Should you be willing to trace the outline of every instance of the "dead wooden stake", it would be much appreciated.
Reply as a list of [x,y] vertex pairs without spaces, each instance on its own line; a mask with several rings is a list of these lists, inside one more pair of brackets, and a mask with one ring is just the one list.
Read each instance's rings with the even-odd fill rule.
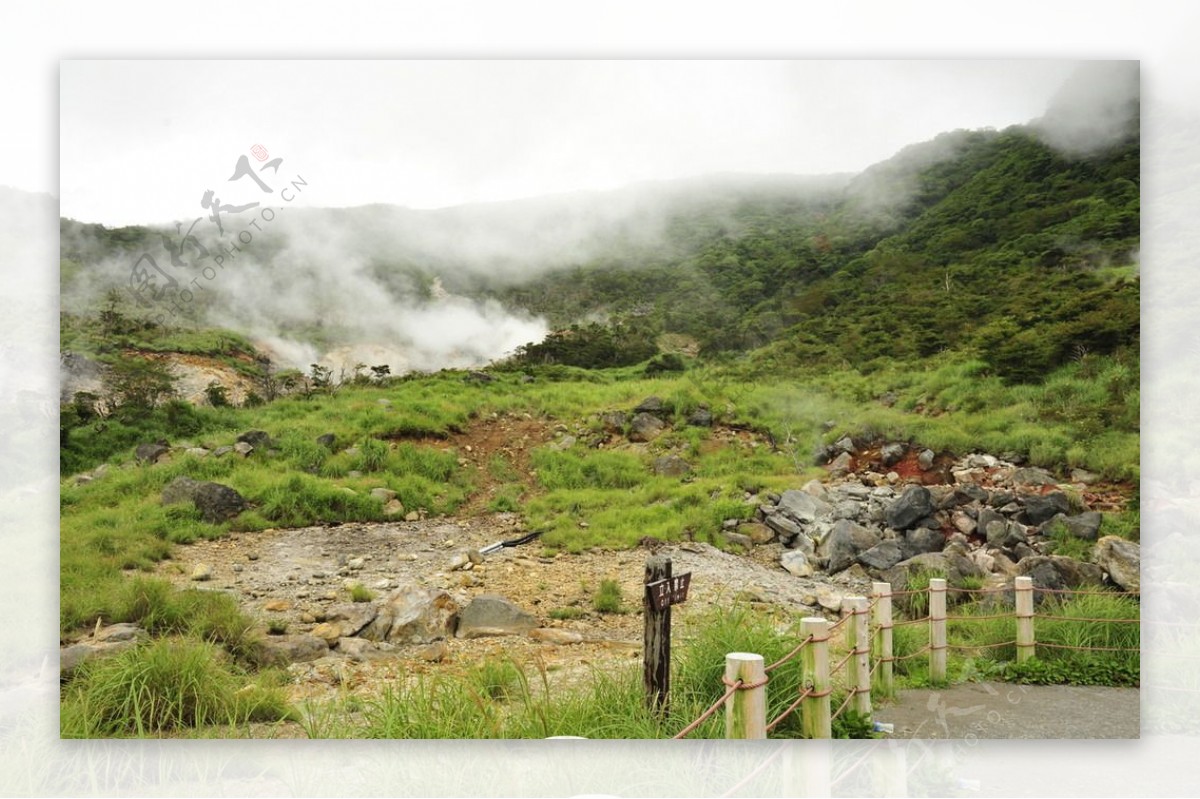
[[[669,701],[671,618],[670,604],[661,609],[655,609],[648,587],[643,594],[644,623],[644,684],[647,706],[663,715],[667,712]],[[646,560],[644,584],[648,585],[652,583],[670,578],[672,574],[671,559],[662,555],[654,555]]]

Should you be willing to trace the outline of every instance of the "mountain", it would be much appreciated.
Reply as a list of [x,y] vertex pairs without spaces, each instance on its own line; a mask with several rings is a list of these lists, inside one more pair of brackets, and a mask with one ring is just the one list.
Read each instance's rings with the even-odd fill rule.
[[[440,346],[421,366],[459,351],[480,362],[502,356],[521,343],[525,358],[572,360],[562,347],[550,354],[524,335],[572,327],[650,341],[666,332],[689,337],[707,354],[756,352],[753,360],[764,368],[817,363],[868,364],[877,358],[920,358],[948,349],[971,350],[1010,379],[1028,381],[1079,353],[1137,349],[1140,148],[1136,125],[1090,148],[1056,149],[1057,113],[1053,108],[1042,121],[1003,130],[955,131],[904,149],[894,157],[853,176],[719,175],[517,201],[425,210],[379,205],[338,209],[287,209],[243,246],[173,322],[222,325],[253,336],[275,335],[321,347],[383,342],[401,349]],[[154,250],[167,262],[160,240],[179,234],[142,228],[114,229],[61,220],[64,307],[95,309],[106,288],[126,284],[138,253]],[[460,327],[479,328],[473,339],[426,341],[429,319],[454,313],[471,315]],[[197,238],[215,257],[246,224],[234,218],[224,243],[211,232]]]

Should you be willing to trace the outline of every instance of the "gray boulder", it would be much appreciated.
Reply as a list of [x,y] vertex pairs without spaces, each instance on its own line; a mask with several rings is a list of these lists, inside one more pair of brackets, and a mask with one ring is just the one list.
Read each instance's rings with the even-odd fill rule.
[[776,512],[766,515],[764,519],[766,526],[777,533],[781,541],[786,544],[803,534],[803,528],[796,522],[781,513]]
[[904,555],[899,544],[893,540],[883,541],[858,555],[858,562],[870,569],[881,571],[891,568],[904,559]]
[[662,399],[656,396],[651,396],[644,399],[634,410],[634,414],[643,413],[659,416],[664,415],[669,415],[670,409],[663,401]]
[[1017,565],[1017,576],[1031,576],[1035,588],[1054,590],[1074,589],[1089,585],[1101,585],[1103,581],[1103,571],[1099,566],[1063,556],[1032,555],[1021,559]]
[[1124,590],[1136,592],[1140,591],[1140,545],[1116,536],[1108,535],[1100,538],[1094,548],[1093,558],[1114,583]]
[[759,545],[767,544],[776,538],[776,531],[765,524],[758,522],[744,522],[738,526],[737,532],[747,537],[753,543]]
[[157,462],[159,458],[169,452],[169,446],[165,440],[158,440],[160,441],[138,445],[135,450],[135,456],[138,461],[144,463],[152,463]]
[[164,487],[161,496],[162,504],[167,505],[193,501],[198,490],[204,483],[182,475],[177,477]]
[[682,458],[676,455],[667,455],[655,459],[652,467],[655,474],[660,476],[675,477],[680,477],[685,475],[692,471],[692,466]]
[[931,450],[925,448],[918,456],[917,460],[919,468],[925,471],[929,471],[933,467],[935,460],[935,453]]
[[945,545],[945,537],[940,530],[929,527],[921,526],[905,532],[900,547],[907,558],[915,555],[942,551]]
[[921,519],[931,515],[935,509],[930,491],[922,486],[911,486],[889,506],[886,512],[887,525],[897,530],[905,530],[911,528]]
[[377,615],[361,632],[361,637],[371,640],[405,644],[426,643],[453,636],[458,619],[459,607],[446,591],[409,584],[398,588],[386,597],[379,606]]
[[337,441],[337,436],[333,433],[326,433],[316,438],[316,443],[332,451],[336,449]]
[[687,425],[698,427],[712,427],[714,420],[713,413],[706,407],[700,406],[687,417]]
[[884,572],[883,578],[891,584],[893,591],[902,591],[906,589],[911,578],[919,572],[931,573],[937,575],[944,575],[949,587],[956,588],[964,587],[964,580],[971,578],[982,578],[986,575],[981,568],[968,557],[955,552],[933,552],[915,556],[899,563]]
[[218,483],[207,482],[201,484],[195,491],[193,498],[194,504],[200,510],[204,522],[212,524],[218,524],[236,516],[247,508],[248,504],[242,495],[232,488]]
[[780,563],[783,568],[791,574],[798,577],[809,577],[814,573],[814,569],[808,555],[802,550],[788,550],[783,553],[781,557]]
[[269,665],[286,665],[290,663],[312,661],[329,654],[329,646],[325,640],[314,635],[302,634],[269,636],[262,641],[262,660]]
[[256,449],[268,449],[274,445],[273,440],[267,432],[260,430],[252,430],[243,433],[237,437],[236,442],[246,443]]
[[1060,490],[1043,495],[1029,495],[1022,498],[1020,502],[1024,510],[1024,519],[1027,524],[1034,526],[1040,525],[1048,521],[1058,514],[1066,514],[1070,512],[1070,504],[1066,495]]
[[994,547],[1012,549],[1018,544],[1028,543],[1023,526],[1012,520],[997,520],[989,522],[985,529],[987,544]]
[[817,548],[817,554],[826,560],[826,571],[832,574],[844,570],[853,564],[861,553],[874,547],[880,540],[879,534],[848,520],[838,520]]
[[907,450],[907,445],[898,443],[891,443],[884,445],[881,449],[881,461],[884,466],[891,466],[902,460]]
[[1035,467],[1023,467],[1014,470],[1009,480],[1015,485],[1038,486],[1046,486],[1055,485],[1057,482],[1053,476],[1047,471],[1043,469]]
[[777,512],[782,514],[794,521],[802,524],[815,522],[819,517],[831,515],[832,507],[826,502],[805,491],[799,490],[789,490],[783,492],[777,505]]
[[1059,524],[1071,536],[1084,540],[1092,541],[1096,540],[1103,521],[1103,516],[1100,512],[1089,511],[1075,516],[1066,516],[1060,513],[1044,525],[1043,529],[1047,531]]
[[630,424],[629,440],[635,442],[648,442],[660,437],[668,426],[657,417],[645,412],[635,414]]
[[536,619],[530,614],[506,599],[497,595],[484,594],[476,597],[464,608],[460,616],[456,634],[457,638],[474,638],[487,636],[524,635],[538,626]]

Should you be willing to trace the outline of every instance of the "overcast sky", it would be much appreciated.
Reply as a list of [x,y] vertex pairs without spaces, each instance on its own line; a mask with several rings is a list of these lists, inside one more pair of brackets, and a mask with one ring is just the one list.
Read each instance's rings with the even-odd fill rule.
[[247,178],[229,184],[237,159],[260,143],[271,158],[282,158],[277,180],[301,176],[309,186],[295,202],[319,206],[347,206],[381,202],[424,208],[620,186],[638,181],[727,171],[813,174],[861,170],[906,146],[954,128],[1002,127],[1036,118],[1078,61],[465,61],[64,61],[61,68],[61,214],[108,225],[160,222],[205,214],[200,198],[211,188],[222,203],[252,202],[262,196]]

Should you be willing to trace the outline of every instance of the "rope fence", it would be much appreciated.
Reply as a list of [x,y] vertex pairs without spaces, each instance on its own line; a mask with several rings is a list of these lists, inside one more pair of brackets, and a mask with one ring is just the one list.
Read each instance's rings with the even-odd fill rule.
[[[1141,619],[1068,616],[1033,611],[1036,591],[1060,595],[1140,596],[1139,592],[1044,589],[1035,588],[1030,577],[1016,577],[1012,586],[974,589],[949,589],[945,579],[931,578],[927,588],[896,591],[886,582],[872,583],[871,598],[856,596],[843,598],[840,618],[832,622],[820,616],[801,619],[799,643],[779,659],[765,666],[761,655],[746,653],[727,654],[722,696],[672,738],[686,738],[724,707],[726,712],[726,738],[765,738],[799,711],[804,738],[832,738],[832,723],[851,711],[872,718],[872,695],[893,696],[896,665],[927,657],[930,681],[935,685],[945,681],[947,652],[972,653],[1014,647],[1018,664],[1032,658],[1037,649],[1138,654],[1140,647],[1078,645],[1034,638],[1035,620],[1053,631],[1058,624],[1139,624]],[[1014,620],[1016,638],[984,643],[950,643],[947,639],[947,625]],[[946,614],[946,595],[956,593],[980,595],[1003,593],[1014,596],[1012,613]],[[798,658],[801,678],[798,692],[780,712],[768,721],[766,713],[770,674]],[[926,612],[913,619],[893,619],[893,597],[927,596]],[[926,629],[928,639],[916,647],[913,634],[907,628]],[[895,631],[903,631],[901,652],[896,653]],[[830,658],[833,645],[839,647],[836,659]],[[839,697],[836,708],[830,708],[835,694]]]

